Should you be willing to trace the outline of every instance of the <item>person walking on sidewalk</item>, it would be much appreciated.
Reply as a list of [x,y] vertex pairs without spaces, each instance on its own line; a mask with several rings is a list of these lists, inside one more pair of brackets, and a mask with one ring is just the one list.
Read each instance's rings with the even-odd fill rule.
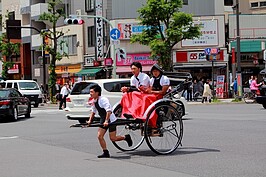
[[204,83],[204,88],[202,100],[202,102],[203,104],[205,100],[207,102],[208,99],[209,103],[211,103],[212,92],[210,86],[209,82],[211,81],[208,79],[207,78],[205,85]]
[[92,85],[90,89],[90,94],[93,99],[93,103],[92,110],[89,120],[87,122],[89,127],[93,120],[96,112],[99,112],[98,113],[100,117],[100,123],[101,125],[98,130],[98,139],[101,147],[103,151],[103,154],[99,155],[98,158],[109,158],[110,156],[108,149],[107,151],[107,146],[105,141],[104,136],[108,129],[109,129],[109,137],[112,142],[125,140],[127,142],[128,146],[132,146],[132,140],[130,136],[130,135],[121,136],[117,136],[116,133],[116,127],[115,123],[117,119],[113,113],[112,112],[112,107],[110,103],[109,102],[108,98],[104,97],[101,96],[101,87],[98,85]]
[[66,108],[66,98],[70,92],[69,86],[68,83],[65,83],[60,92],[60,97],[61,97],[59,106],[59,110],[62,110],[63,103],[64,104],[64,108]]

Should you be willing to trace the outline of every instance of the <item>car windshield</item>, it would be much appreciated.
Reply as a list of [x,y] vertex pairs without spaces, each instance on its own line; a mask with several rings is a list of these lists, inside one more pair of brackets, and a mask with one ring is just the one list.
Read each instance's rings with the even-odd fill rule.
[[70,94],[73,95],[86,94],[90,94],[90,88],[91,86],[96,84],[97,83],[89,82],[78,82],[80,83],[76,83],[73,88]]
[[3,98],[8,97],[9,91],[5,90],[0,90],[0,98]]
[[38,85],[34,82],[19,82],[19,88],[22,90],[39,90],[39,89]]

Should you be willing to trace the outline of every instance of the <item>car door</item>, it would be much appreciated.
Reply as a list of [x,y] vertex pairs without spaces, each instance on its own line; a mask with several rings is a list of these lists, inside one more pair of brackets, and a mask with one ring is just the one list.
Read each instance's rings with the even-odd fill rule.
[[28,105],[27,99],[20,94],[17,90],[13,89],[11,91],[11,96],[14,101],[15,102],[16,102],[17,107],[18,115],[22,115],[27,113]]

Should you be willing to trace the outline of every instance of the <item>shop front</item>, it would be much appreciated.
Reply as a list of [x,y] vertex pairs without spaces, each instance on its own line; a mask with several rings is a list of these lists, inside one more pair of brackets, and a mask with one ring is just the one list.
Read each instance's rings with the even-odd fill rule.
[[61,85],[65,83],[65,82],[69,82],[73,84],[78,81],[78,76],[75,75],[75,73],[79,72],[81,70],[81,66],[80,64],[76,64],[76,65],[58,66],[56,66],[55,71],[57,75],[57,81],[60,82]]
[[151,68],[153,64],[154,64],[157,62],[150,58],[150,53],[141,53],[137,54],[127,54],[126,59],[118,58],[116,60],[116,72],[118,76],[119,74],[119,78],[124,78],[131,77],[132,75],[131,68],[130,70],[130,65],[134,62],[140,62],[142,65],[142,72],[149,74]]

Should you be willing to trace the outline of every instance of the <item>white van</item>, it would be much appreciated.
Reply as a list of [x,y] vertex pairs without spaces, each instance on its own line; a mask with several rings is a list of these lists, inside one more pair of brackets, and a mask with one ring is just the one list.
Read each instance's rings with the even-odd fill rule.
[[6,88],[14,88],[18,90],[22,95],[27,97],[31,102],[32,105],[34,105],[34,107],[38,107],[40,102],[41,104],[42,102],[42,93],[40,88],[37,82],[36,82],[32,80],[4,80],[6,81],[1,81],[1,85]]

